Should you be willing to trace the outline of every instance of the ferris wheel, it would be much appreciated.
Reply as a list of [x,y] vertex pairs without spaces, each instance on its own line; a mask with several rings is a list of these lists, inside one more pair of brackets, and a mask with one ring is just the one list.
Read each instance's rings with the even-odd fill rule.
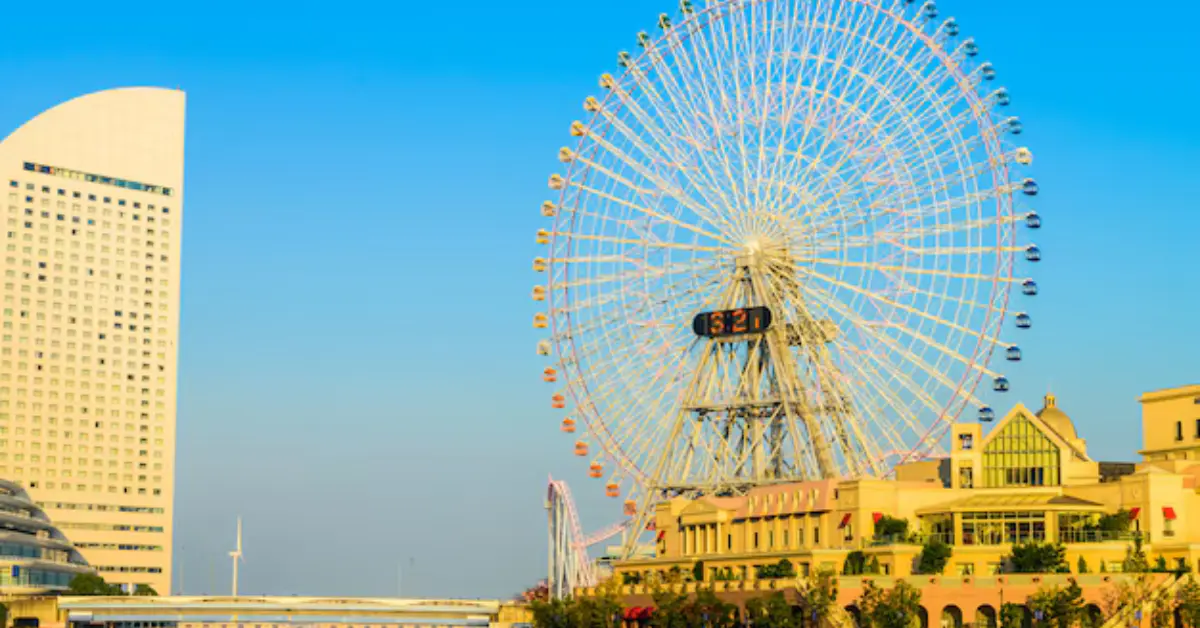
[[614,71],[599,77],[600,93],[583,101],[584,116],[568,128],[574,141],[558,153],[565,169],[548,180],[557,197],[540,208],[549,225],[538,231],[535,327],[548,332],[536,349],[552,359],[541,378],[556,385],[549,402],[564,413],[560,430],[574,435],[575,453],[590,462],[589,471],[641,526],[656,500],[675,495],[737,494],[752,486],[847,476],[886,476],[896,464],[940,452],[947,428],[964,413],[989,422],[996,415],[983,399],[1010,386],[999,364],[1022,359],[1022,349],[1008,338],[1031,325],[1030,315],[1008,306],[1013,287],[1026,296],[1037,295],[1038,285],[1015,268],[1041,259],[1041,251],[1020,235],[1042,224],[1029,205],[1039,186],[1026,172],[1033,155],[1015,141],[1023,131],[992,65],[979,60],[979,47],[932,3],[907,0],[683,0],[678,17],[660,16],[654,34],[638,33],[634,51],[618,53]]

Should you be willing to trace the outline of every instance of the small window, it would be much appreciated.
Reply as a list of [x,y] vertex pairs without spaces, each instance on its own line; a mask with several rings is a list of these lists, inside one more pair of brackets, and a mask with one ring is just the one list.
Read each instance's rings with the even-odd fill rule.
[[1195,424],[1195,438],[1200,438],[1200,419],[1196,419]]
[[1175,441],[1183,441],[1183,425],[1181,420],[1176,423],[1176,432]]

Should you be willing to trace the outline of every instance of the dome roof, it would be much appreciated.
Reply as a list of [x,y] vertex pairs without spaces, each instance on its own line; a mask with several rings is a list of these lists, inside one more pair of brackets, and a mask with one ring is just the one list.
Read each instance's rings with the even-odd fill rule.
[[1061,437],[1069,441],[1078,438],[1073,422],[1067,414],[1057,407],[1056,398],[1054,394],[1047,394],[1044,400],[1044,407],[1035,414]]

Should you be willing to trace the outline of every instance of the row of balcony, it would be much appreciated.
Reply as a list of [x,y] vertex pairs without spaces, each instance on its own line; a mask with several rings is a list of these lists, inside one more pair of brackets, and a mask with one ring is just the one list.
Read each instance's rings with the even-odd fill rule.
[[[950,546],[1003,546],[1029,541],[1046,542],[1046,535],[1036,533],[1023,535],[996,533],[963,534],[961,539],[951,532],[943,533],[926,533],[903,535],[884,535],[863,540],[862,547],[876,547],[898,545],[922,545],[930,540],[936,540]],[[1100,529],[1085,529],[1083,530],[1060,530],[1056,536],[1056,542],[1063,544],[1073,544],[1119,542],[1129,543],[1139,536],[1143,542],[1150,542],[1150,534],[1143,532],[1098,530]]]

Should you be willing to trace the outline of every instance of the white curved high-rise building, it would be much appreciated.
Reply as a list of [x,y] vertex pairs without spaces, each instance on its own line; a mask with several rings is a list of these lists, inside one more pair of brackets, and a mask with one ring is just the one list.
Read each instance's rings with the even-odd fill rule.
[[167,595],[171,576],[185,102],[182,91],[132,87],[95,93],[66,102],[37,116],[0,142],[0,184],[4,188],[0,300],[0,476],[21,484],[104,578],[113,584],[147,584]]

